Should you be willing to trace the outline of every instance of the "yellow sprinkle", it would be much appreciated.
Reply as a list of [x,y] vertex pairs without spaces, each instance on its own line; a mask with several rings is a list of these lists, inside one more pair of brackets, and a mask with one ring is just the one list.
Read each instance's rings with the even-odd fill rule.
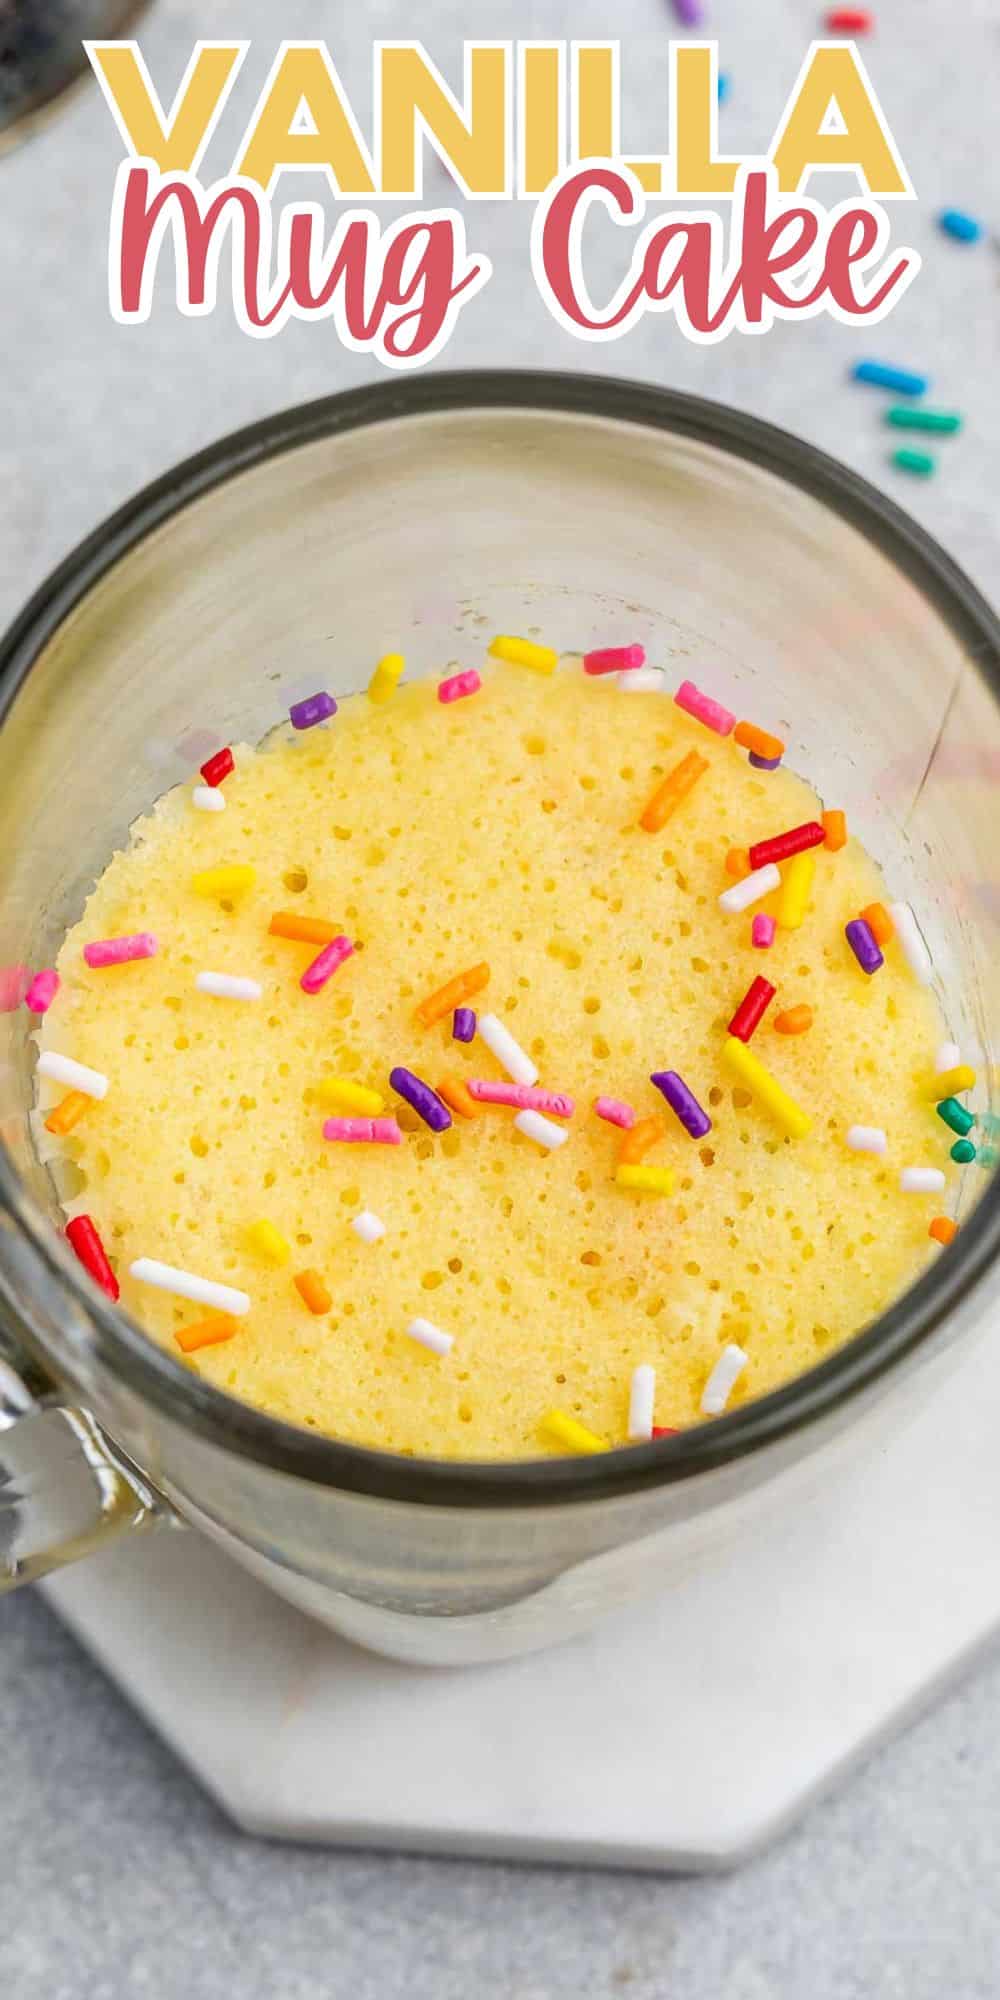
[[389,653],[378,662],[367,689],[369,699],[376,704],[383,704],[389,700],[395,691],[405,667],[405,659],[401,654]]
[[263,1219],[251,1225],[247,1232],[247,1238],[250,1246],[269,1261],[282,1266],[291,1256],[291,1246],[270,1221]]
[[793,1137],[804,1138],[811,1131],[812,1122],[808,1115],[800,1108],[746,1045],[736,1037],[728,1037],[723,1046],[723,1058],[729,1067],[752,1092],[759,1101]]
[[322,1079],[318,1087],[318,1095],[323,1103],[346,1115],[370,1117],[378,1116],[384,1109],[384,1099],[378,1092],[341,1076],[329,1076]]
[[960,1065],[941,1073],[925,1076],[921,1083],[921,1094],[926,1098],[936,1103],[965,1091],[973,1089],[976,1083],[976,1072],[970,1065]]
[[631,1190],[669,1196],[673,1193],[676,1182],[676,1175],[673,1169],[626,1163],[617,1167],[614,1179],[618,1185]]
[[794,855],[785,866],[777,910],[777,921],[780,927],[791,930],[800,927],[804,919],[811,894],[816,865],[814,852],[810,850]]
[[569,1452],[579,1454],[594,1454],[605,1451],[607,1447],[604,1441],[575,1419],[554,1408],[546,1413],[540,1424],[540,1433],[545,1440],[558,1445]]
[[227,898],[247,892],[255,885],[257,871],[250,865],[231,864],[207,869],[193,876],[191,886],[200,895],[215,898]]
[[498,634],[490,644],[489,654],[509,664],[522,666],[544,675],[550,675],[557,665],[559,656],[553,649],[538,645],[519,637]]

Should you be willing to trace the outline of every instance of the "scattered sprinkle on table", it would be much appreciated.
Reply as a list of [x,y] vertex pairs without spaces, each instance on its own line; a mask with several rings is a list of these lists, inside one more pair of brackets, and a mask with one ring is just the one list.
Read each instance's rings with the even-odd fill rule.
[[963,420],[958,413],[934,410],[918,405],[898,405],[889,407],[885,414],[887,423],[896,428],[925,431],[945,435],[960,432]]
[[836,7],[829,10],[826,16],[826,26],[829,32],[836,34],[855,35],[864,35],[871,31],[873,20],[871,13],[866,9],[847,7]]
[[856,363],[852,371],[854,381],[885,389],[895,394],[916,397],[925,394],[931,383],[928,377],[890,365],[870,360]]
[[940,229],[955,240],[965,244],[977,243],[984,234],[983,224],[966,212],[955,208],[946,208],[937,216]]
[[932,454],[912,447],[900,447],[892,452],[892,463],[899,469],[920,477],[929,477],[935,472],[937,462]]

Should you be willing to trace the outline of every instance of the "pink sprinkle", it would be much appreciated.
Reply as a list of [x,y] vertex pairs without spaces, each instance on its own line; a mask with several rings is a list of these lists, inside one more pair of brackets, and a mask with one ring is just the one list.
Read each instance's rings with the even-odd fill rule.
[[721,736],[729,736],[736,724],[736,716],[697,688],[692,682],[684,681],[674,695],[675,704],[711,730]]
[[594,1110],[600,1118],[624,1130],[630,1130],[636,1122],[636,1112],[625,1102],[604,1096],[600,1096],[594,1100]]
[[574,1100],[564,1094],[552,1092],[542,1088],[517,1084],[510,1082],[471,1079],[466,1086],[471,1096],[481,1102],[513,1107],[523,1110],[530,1109],[565,1118],[572,1117],[575,1107]]
[[89,968],[99,969],[153,957],[159,950],[157,937],[149,933],[138,933],[94,942],[84,947],[83,956]]
[[480,675],[474,668],[451,677],[439,683],[437,693],[439,701],[447,704],[474,694],[481,689],[482,683]]
[[59,974],[53,969],[45,969],[37,973],[32,980],[25,995],[25,1004],[31,1012],[41,1015],[45,1014],[51,1005],[60,986]]
[[775,918],[761,913],[754,916],[751,928],[751,937],[753,946],[762,949],[771,947],[775,939],[777,926]]
[[591,651],[584,656],[584,671],[589,675],[595,676],[638,669],[645,665],[646,655],[644,647],[638,643],[622,647]]
[[22,1003],[26,996],[31,980],[30,968],[21,963],[17,963],[0,968],[0,1012],[5,1013],[15,1011]]
[[340,935],[327,944],[305,970],[300,979],[300,985],[303,991],[311,995],[317,994],[331,977],[354,951],[353,943],[345,936]]
[[344,1117],[325,1120],[323,1127],[323,1137],[330,1142],[400,1145],[402,1138],[401,1130],[394,1116],[369,1119]]

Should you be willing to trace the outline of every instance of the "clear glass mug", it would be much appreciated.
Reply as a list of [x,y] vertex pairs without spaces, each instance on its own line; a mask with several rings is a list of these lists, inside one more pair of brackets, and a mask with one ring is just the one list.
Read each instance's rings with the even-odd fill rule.
[[139,496],[75,552],[28,606],[0,653],[0,1347],[0,1575],[15,1583],[157,1517],[194,1524],[295,1603],[356,1640],[406,1660],[456,1664],[544,1646],[668,1580],[791,1499],[796,1480],[840,1477],[835,1458],[899,1423],[901,1401],[983,1323],[1000,1235],[1000,1194],[993,1174],[965,1173],[962,1231],[906,1295],[846,1347],[779,1392],[675,1438],[587,1459],[505,1464],[420,1462],[338,1443],[240,1404],[184,1368],[93,1288],[61,1238],[54,1192],[30,1145],[31,1023],[19,999],[18,967],[47,964],[113,844],[125,841],[130,821],[220,741],[262,735],[293,699],[320,684],[339,694],[364,685],[376,655],[404,645],[412,673],[464,657],[491,630],[536,630],[567,652],[624,635],[720,684],[789,737],[789,756],[838,804],[918,910],[948,999],[954,1039],[981,1052],[980,1110],[988,1110],[1000,1004],[997,973],[1000,872],[995,790],[1000,767],[1000,627],[973,587],[920,529],[842,466],[750,417],[680,395],[599,378],[482,373],[391,381],[276,417],[216,445]]

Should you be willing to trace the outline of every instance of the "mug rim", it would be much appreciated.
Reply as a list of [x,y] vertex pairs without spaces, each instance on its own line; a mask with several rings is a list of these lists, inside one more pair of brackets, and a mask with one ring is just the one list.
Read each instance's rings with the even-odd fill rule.
[[[300,1479],[369,1497],[418,1505],[509,1509],[590,1503],[626,1497],[713,1471],[818,1423],[867,1389],[930,1338],[976,1286],[1000,1254],[1000,1176],[994,1174],[957,1238],[883,1314],[808,1372],[738,1409],[660,1441],[614,1447],[595,1456],[504,1461],[417,1459],[339,1440],[268,1414],[195,1376],[92,1285],[23,1185],[5,1145],[0,1142],[0,1201],[26,1235],[54,1284],[69,1290],[95,1332],[97,1358],[122,1384],[162,1414],[218,1448]],[[504,408],[610,420],[685,437],[746,459],[819,500],[873,542],[922,593],[972,658],[1000,706],[1000,620],[958,564],[920,525],[865,479],[806,441],[725,404],[621,378],[554,371],[486,370],[443,372],[378,382],[275,413],[225,436],[147,485],[97,527],[49,574],[0,641],[0,727],[36,658],[68,615],[114,565],[169,517],[242,472],[323,438],[399,419]]]

